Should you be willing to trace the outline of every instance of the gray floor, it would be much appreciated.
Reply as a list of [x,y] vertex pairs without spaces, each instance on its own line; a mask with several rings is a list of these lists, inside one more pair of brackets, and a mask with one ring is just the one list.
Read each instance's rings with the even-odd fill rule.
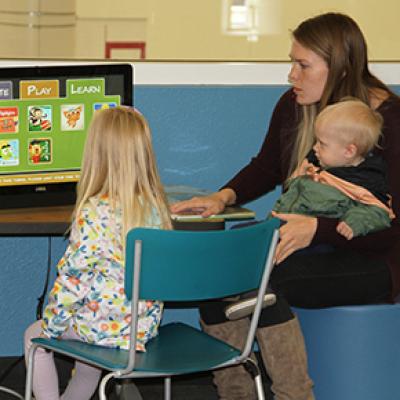
[[[218,400],[217,394],[212,382],[211,374],[206,373],[204,374],[199,374],[182,377],[177,377],[172,380],[172,400]],[[0,385],[5,386],[23,394],[25,383],[25,367],[23,361],[15,357],[0,358]],[[137,381],[137,385],[144,400],[163,400],[163,384],[161,379],[142,379]],[[59,358],[57,362],[60,375],[60,386],[65,387],[67,381],[72,367],[72,365],[69,361]],[[266,400],[272,400],[272,396],[269,392],[269,383],[266,377],[263,384],[266,389]],[[0,391],[0,400],[14,400],[17,398]],[[110,400],[117,400],[121,398],[116,395],[114,389],[110,394]],[[92,400],[98,400],[97,393]]]
[[[218,397],[209,375],[199,376],[198,375],[194,377],[180,378],[176,378],[172,380],[172,400],[178,400],[190,399],[197,400],[218,400]],[[137,381],[137,386],[143,399],[144,400],[163,399],[163,387],[160,380],[143,380],[145,379]],[[109,400],[120,399],[125,400],[132,399],[129,395],[129,390],[127,390],[128,395],[119,397],[113,393]],[[134,400],[138,397],[133,397]]]
[[[198,400],[216,400],[218,399],[210,374],[203,374],[192,376],[175,378],[172,382],[172,394],[173,400],[185,400],[189,399]],[[25,368],[21,359],[2,380],[1,385],[14,390],[23,395],[25,383]],[[143,400],[154,400],[163,398],[163,384],[161,379],[142,379],[137,381],[137,386],[142,396]],[[64,387],[68,379],[68,375],[71,367],[68,362],[59,361],[60,383],[61,387]],[[14,358],[0,358],[0,375],[2,375],[18,359]],[[15,397],[0,391],[0,400],[15,400]],[[113,388],[110,392],[110,400],[116,400],[121,398],[115,394],[117,393]],[[97,393],[92,400],[98,400]]]

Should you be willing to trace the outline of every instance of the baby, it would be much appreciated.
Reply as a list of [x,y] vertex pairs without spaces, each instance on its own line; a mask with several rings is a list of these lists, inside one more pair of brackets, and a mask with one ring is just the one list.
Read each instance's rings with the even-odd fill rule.
[[298,167],[289,180],[287,189],[278,200],[273,210],[279,213],[291,213],[336,218],[340,221],[337,226],[337,231],[350,241],[354,236],[365,235],[370,232],[388,228],[394,215],[390,205],[390,197],[387,192],[386,171],[383,159],[371,152],[377,145],[381,134],[382,117],[364,103],[358,100],[348,99],[325,108],[318,116],[315,123],[315,145],[305,161]]

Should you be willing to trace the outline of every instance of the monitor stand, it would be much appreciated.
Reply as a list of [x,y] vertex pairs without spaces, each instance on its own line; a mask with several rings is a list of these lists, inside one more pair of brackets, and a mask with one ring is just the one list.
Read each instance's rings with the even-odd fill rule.
[[76,198],[76,183],[65,183],[61,184],[31,185],[13,187],[0,187],[0,209],[26,208],[41,207],[47,207],[64,205],[75,204]]

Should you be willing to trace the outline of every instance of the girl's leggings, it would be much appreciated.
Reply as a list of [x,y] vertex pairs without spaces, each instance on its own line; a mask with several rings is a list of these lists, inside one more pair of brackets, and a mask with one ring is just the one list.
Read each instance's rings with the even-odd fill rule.
[[[89,400],[95,391],[97,387],[101,374],[102,370],[84,363],[75,361],[75,372],[71,378],[65,391],[60,398],[59,389],[58,376],[54,360],[53,352],[49,352],[39,347],[35,352],[33,382],[33,392],[36,400]],[[41,321],[36,321],[26,330],[24,342],[25,348],[25,358],[27,363],[32,339],[39,336],[42,332],[41,325]],[[79,338],[73,329],[68,329],[62,336],[63,339],[75,339],[79,340]]]

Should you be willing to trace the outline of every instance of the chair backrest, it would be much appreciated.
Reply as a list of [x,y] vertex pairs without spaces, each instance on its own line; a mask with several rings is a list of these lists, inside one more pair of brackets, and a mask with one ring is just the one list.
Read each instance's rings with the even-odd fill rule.
[[224,297],[258,288],[263,274],[275,230],[279,228],[279,220],[274,219],[269,220],[240,229],[221,231],[200,232],[182,231],[171,231],[143,228],[137,228],[130,231],[127,235],[125,269],[125,289],[128,299],[132,298],[134,281],[133,276],[135,260],[137,269],[136,273],[140,275],[140,286],[138,297],[142,299],[154,299],[166,301],[190,301]]
[[273,265],[272,258],[278,238],[279,219],[271,219],[248,227],[232,230],[194,232],[190,231],[169,231],[145,228],[137,228],[128,232],[126,243],[125,276],[125,290],[127,298],[132,301],[132,314],[130,336],[129,363],[124,371],[130,371],[136,365],[136,338],[139,299],[170,301],[193,301],[224,297],[259,288],[256,306],[251,319],[250,328],[240,358],[245,359],[249,356],[262,306],[262,299]]

